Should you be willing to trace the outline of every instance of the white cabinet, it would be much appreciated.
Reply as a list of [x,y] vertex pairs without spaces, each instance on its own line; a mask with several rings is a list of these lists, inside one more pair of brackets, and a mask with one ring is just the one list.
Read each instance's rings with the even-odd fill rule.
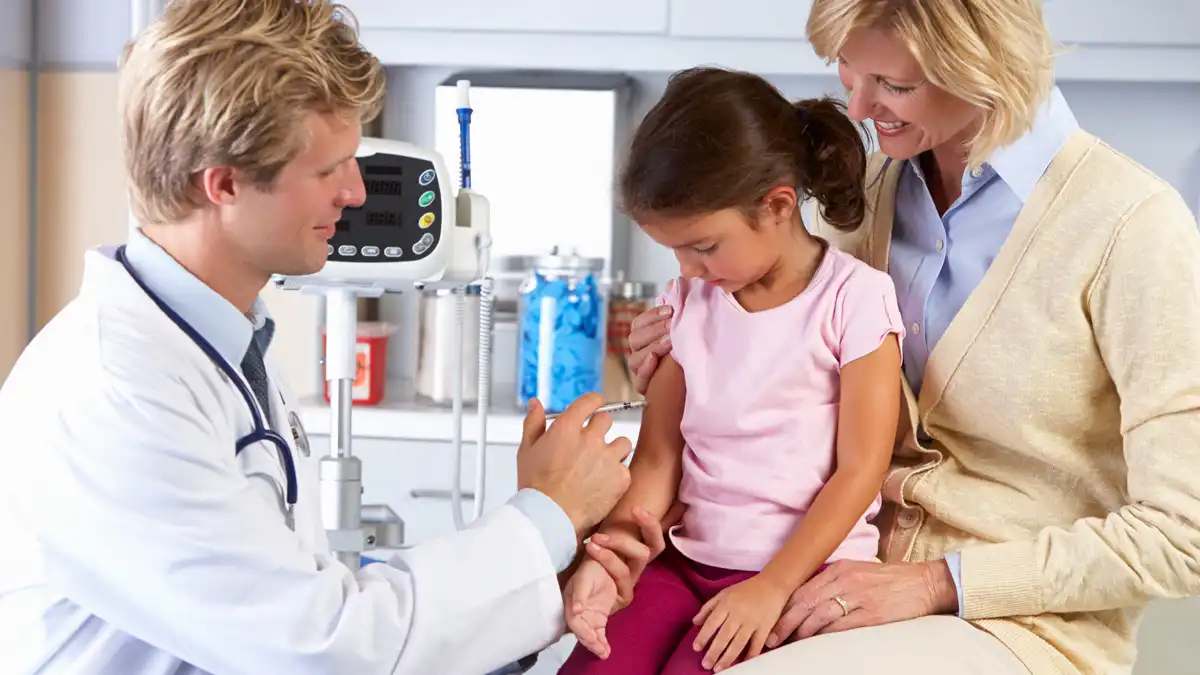
[[[1195,0],[1158,0],[1152,3],[1139,3],[1128,0],[1046,0],[1044,7],[1045,18],[1057,42],[1087,45],[1124,45],[1187,46],[1200,44],[1200,3]],[[738,0],[735,4],[724,0],[672,0],[670,10],[670,35],[695,38],[806,40],[805,28],[811,3],[806,1],[776,0]]]
[[607,0],[603,2],[564,2],[557,0],[447,0],[440,2],[415,2],[411,0],[347,0],[343,3],[352,11],[364,29],[425,29],[429,30],[588,33],[666,33],[667,24],[667,0]]
[[727,0],[672,0],[670,15],[670,35],[688,38],[765,39],[806,40],[806,24],[811,3],[803,0],[738,0],[734,3]]
[[[718,64],[768,75],[835,75],[834,68],[813,54],[805,33],[812,0],[607,0],[603,2],[562,2],[558,0],[454,0],[419,5],[408,0],[343,0],[359,19],[364,44],[388,66],[449,66],[467,69],[539,69],[569,71],[669,72],[702,64]],[[1138,3],[1131,0],[1047,0],[1043,9],[1055,41],[1071,48],[1054,63],[1057,77],[1063,81],[1200,82],[1200,0],[1158,0]]]
[[1200,46],[1200,3],[1195,0],[1156,0],[1152,2],[1136,2],[1129,0],[1048,0],[1044,5],[1044,16],[1056,41],[1067,44],[1141,46]]
[[[356,438],[351,449],[363,464],[363,504],[388,504],[405,523],[405,545],[412,545],[455,530],[450,498],[413,497],[413,490],[450,490],[454,458],[452,445],[448,442],[369,439]],[[486,467],[485,512],[494,510],[516,493],[516,445],[490,445]],[[475,469],[474,447],[464,442],[462,481],[464,492],[474,491]],[[312,435],[310,439],[313,455],[326,455],[329,449],[329,436]],[[463,512],[466,519],[470,520],[473,501],[463,498]]]

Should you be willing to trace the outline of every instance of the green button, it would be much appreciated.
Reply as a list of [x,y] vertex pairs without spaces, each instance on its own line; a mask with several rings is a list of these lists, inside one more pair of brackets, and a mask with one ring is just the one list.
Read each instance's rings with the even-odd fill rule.
[[423,193],[419,199],[419,205],[422,207],[426,207],[430,205],[435,199],[435,195],[434,191],[427,191]]

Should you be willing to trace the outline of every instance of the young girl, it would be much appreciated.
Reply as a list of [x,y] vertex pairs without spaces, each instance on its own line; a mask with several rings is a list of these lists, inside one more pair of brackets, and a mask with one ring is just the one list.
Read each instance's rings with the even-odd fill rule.
[[565,620],[580,642],[560,674],[683,675],[718,670],[759,654],[793,592],[827,563],[840,559],[874,560],[879,534],[869,522],[880,508],[879,492],[890,458],[899,412],[902,326],[891,278],[810,235],[801,222],[800,202],[813,197],[827,222],[850,231],[863,219],[866,151],[858,127],[829,99],[789,102],[765,80],[749,74],[704,68],[677,73],[636,133],[620,183],[625,209],[655,241],[674,250],[682,272],[660,299],[674,309],[671,329],[672,351],[652,379],[631,469],[632,485],[599,532],[637,531],[632,512],[638,506],[661,518],[677,498],[687,506],[682,522],[670,530],[667,550],[645,569],[630,606],[614,613],[615,583],[594,560],[584,561],[565,587]]

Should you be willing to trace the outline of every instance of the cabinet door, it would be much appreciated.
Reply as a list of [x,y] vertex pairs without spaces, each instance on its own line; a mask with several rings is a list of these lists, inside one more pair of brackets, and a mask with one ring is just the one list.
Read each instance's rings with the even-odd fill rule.
[[[1140,3],[1127,0],[1047,0],[1044,5],[1045,18],[1056,40],[1065,43],[1087,44],[1171,46],[1200,44],[1200,3],[1195,0],[1157,0],[1152,3]],[[811,3],[782,0],[740,0],[733,4],[726,0],[671,0],[670,34],[683,37],[763,39],[806,39],[805,27]]]
[[1143,46],[1171,46],[1200,45],[1200,3],[1195,0],[1157,0],[1153,2],[1135,2],[1131,0],[1047,0],[1044,5],[1044,14],[1055,40],[1062,43]]
[[806,24],[811,3],[805,0],[738,0],[734,3],[727,0],[672,0],[670,10],[670,35],[682,37],[806,40]]
[[[413,545],[453,531],[455,527],[450,496],[416,496],[424,492],[450,489],[454,463],[453,446],[447,442],[383,440],[355,438],[352,452],[362,462],[363,504],[387,504],[405,523],[405,545]],[[485,513],[502,505],[516,493],[516,446],[506,445],[490,445],[485,470]],[[464,493],[473,493],[476,471],[474,447],[464,442],[463,451],[462,485]],[[314,435],[309,438],[314,456],[328,453],[329,437]],[[462,510],[466,520],[471,520],[473,501],[464,496]]]
[[568,2],[557,0],[446,0],[440,2],[414,2],[410,0],[344,0],[364,29],[412,29],[535,32],[640,33],[666,33],[667,0],[619,0]]

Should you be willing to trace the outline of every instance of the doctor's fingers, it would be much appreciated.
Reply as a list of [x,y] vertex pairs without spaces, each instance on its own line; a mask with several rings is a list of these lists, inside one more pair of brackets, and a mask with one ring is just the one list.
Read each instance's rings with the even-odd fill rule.
[[531,398],[529,402],[526,415],[523,421],[521,446],[526,446],[531,445],[539,439],[546,431],[546,418],[544,409],[540,401],[536,398]]
[[589,418],[593,417],[598,409],[604,404],[604,399],[600,394],[594,392],[583,395],[573,400],[551,426],[553,428],[572,431],[584,428]]
[[610,454],[612,459],[623,464],[629,457],[632,453],[633,447],[631,440],[624,436],[620,436],[611,441],[606,444],[606,451]]
[[[611,540],[603,544],[595,539],[604,535],[596,535],[586,548],[588,555],[600,565],[616,584],[618,600],[620,608],[628,606],[632,599],[637,576],[629,561],[637,558],[637,554],[632,547],[625,547],[625,552],[618,554],[620,547],[617,542]],[[629,542],[621,542],[622,546]]]
[[586,424],[584,432],[593,442],[600,443],[604,443],[607,435],[613,425],[613,419],[608,413],[600,412],[591,417]]

